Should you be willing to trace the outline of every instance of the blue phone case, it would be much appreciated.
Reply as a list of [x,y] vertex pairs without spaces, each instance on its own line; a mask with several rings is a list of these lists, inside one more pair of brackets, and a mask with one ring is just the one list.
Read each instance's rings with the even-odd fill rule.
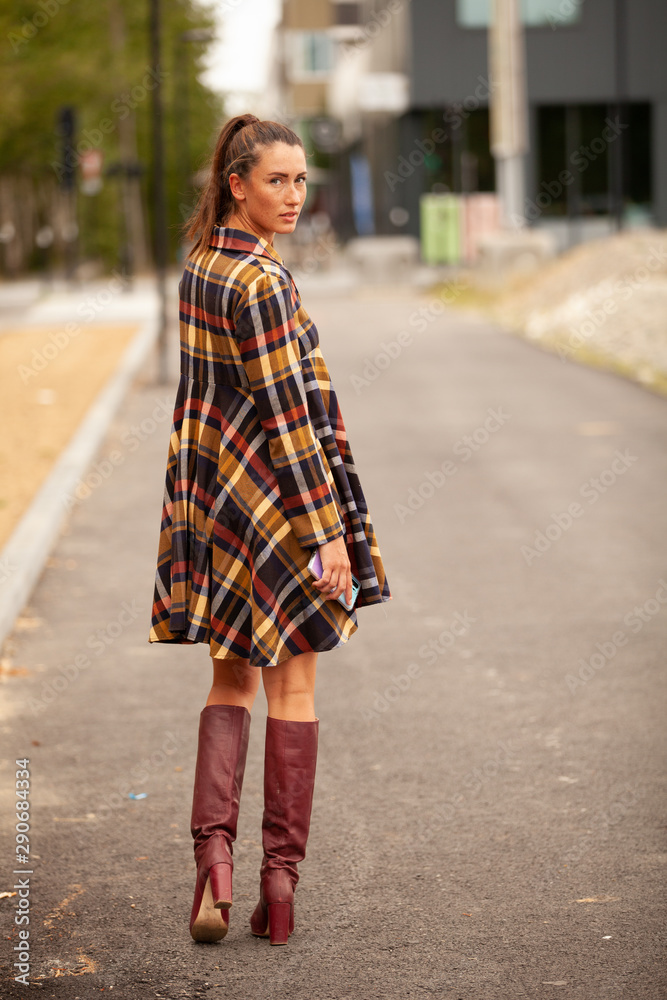
[[[308,564],[308,568],[312,576],[316,579],[320,579],[323,572],[319,550],[315,550]],[[356,577],[352,574],[352,603],[348,605],[345,600],[345,596],[344,591],[337,599],[340,604],[348,611],[352,610],[359,592],[360,586],[359,582]]]

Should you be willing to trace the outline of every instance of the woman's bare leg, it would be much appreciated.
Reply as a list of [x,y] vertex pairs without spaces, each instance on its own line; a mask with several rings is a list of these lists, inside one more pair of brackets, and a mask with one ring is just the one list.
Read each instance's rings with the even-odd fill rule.
[[285,660],[275,666],[262,668],[262,677],[268,705],[268,714],[270,718],[288,721],[301,721],[308,722],[315,721],[314,699],[317,653],[308,651]]
[[245,707],[250,713],[259,687],[260,671],[257,667],[250,667],[248,661],[239,659],[235,660],[222,660],[213,658],[213,679],[212,686],[207,699],[206,705],[235,705]]

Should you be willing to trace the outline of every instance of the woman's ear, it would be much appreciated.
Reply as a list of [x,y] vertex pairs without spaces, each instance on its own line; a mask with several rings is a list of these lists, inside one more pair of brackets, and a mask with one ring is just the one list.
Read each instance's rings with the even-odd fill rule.
[[245,190],[245,186],[242,178],[236,173],[232,173],[229,178],[229,184],[232,195],[237,201],[242,201],[246,199]]

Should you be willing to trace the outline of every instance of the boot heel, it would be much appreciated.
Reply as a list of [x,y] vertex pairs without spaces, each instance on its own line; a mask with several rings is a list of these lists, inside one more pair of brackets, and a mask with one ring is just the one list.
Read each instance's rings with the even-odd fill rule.
[[198,882],[191,916],[190,927],[191,936],[195,941],[211,943],[221,940],[227,934],[229,925],[229,909],[222,910],[215,907],[211,886],[210,876],[206,881],[203,892],[201,888],[201,882]]
[[213,904],[216,909],[229,909],[232,905],[232,866],[225,863],[216,863],[210,869],[209,874]]
[[270,943],[272,945],[286,945],[288,941],[292,903],[287,902],[268,904],[267,908],[268,912],[268,920]]

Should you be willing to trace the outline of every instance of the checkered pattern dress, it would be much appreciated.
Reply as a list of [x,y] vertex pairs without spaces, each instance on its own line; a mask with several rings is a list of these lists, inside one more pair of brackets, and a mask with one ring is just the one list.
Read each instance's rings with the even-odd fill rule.
[[221,659],[243,658],[255,666],[270,666],[304,651],[325,651],[344,643],[357,627],[357,616],[315,589],[306,566],[314,548],[344,534],[352,570],[362,585],[356,607],[390,600],[382,562],[337,401],[320,348],[317,329],[303,307],[296,287],[280,256],[268,242],[242,231],[216,226],[209,247],[187,262],[180,285],[181,370],[170,442],[152,614],[151,642],[209,642],[211,655]]

